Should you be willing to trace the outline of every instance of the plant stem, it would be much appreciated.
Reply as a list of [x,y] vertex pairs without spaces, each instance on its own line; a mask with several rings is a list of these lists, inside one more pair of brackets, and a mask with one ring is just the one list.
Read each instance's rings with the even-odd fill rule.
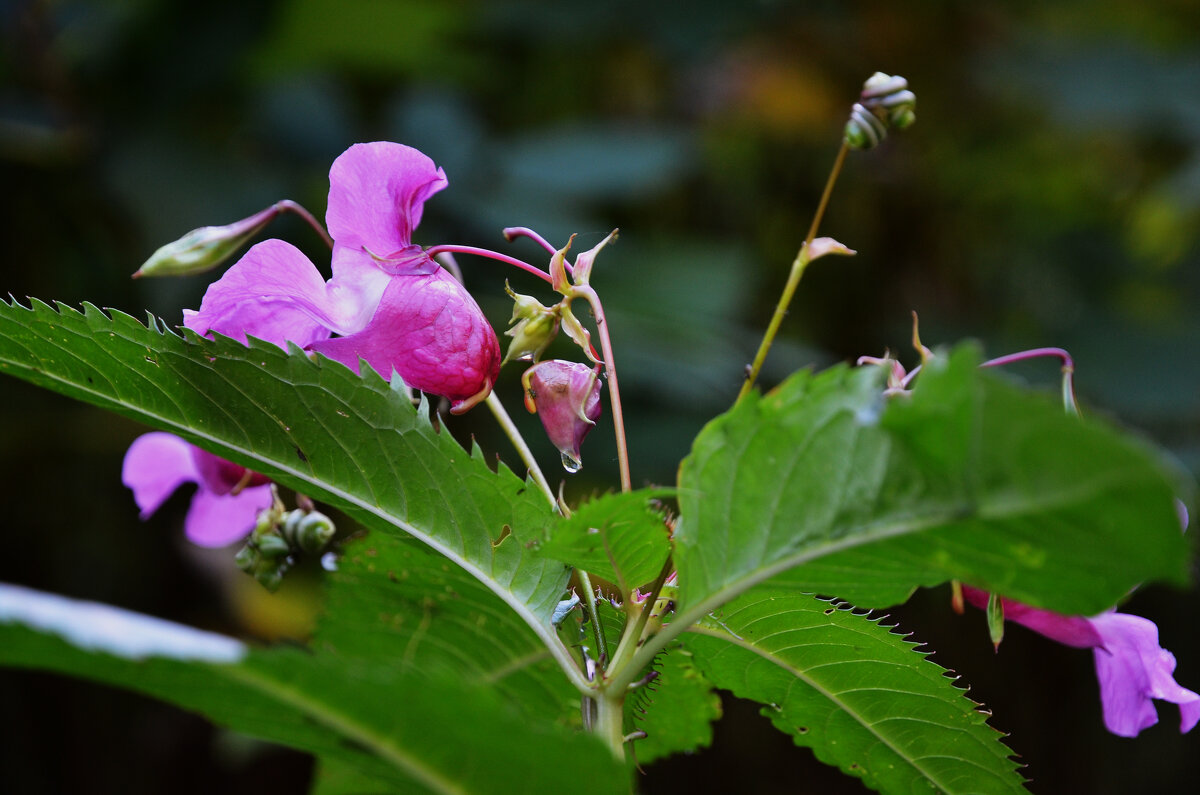
[[603,668],[607,662],[607,644],[596,601],[596,591],[591,582],[589,573],[578,567],[575,571],[580,583],[580,587],[584,592],[583,597],[590,621],[593,625],[593,635],[597,644],[596,657]]
[[321,237],[327,245],[332,249],[333,245],[333,241],[329,234],[321,225],[312,214],[299,204],[291,200],[282,200],[273,205],[281,211],[291,211],[298,215],[308,223]]
[[623,710],[625,695],[625,691],[602,691],[596,696],[597,710],[597,716],[595,732],[608,746],[614,757],[620,761],[624,761],[625,755],[624,747]]
[[810,259],[808,252],[824,214],[834,186],[837,180],[849,149],[847,142],[843,139],[827,181],[804,243],[793,262],[789,277],[737,399],[741,400],[752,389],[771,346]]
[[1054,347],[1043,347],[1002,356],[983,362],[980,367],[994,367],[1035,358],[1046,357],[1057,358],[1061,361],[1062,383],[1062,390],[1064,405],[1067,412],[1076,416],[1080,415],[1073,384],[1073,376],[1075,369],[1073,359],[1065,349]]
[[556,511],[560,510],[557,500],[531,451],[493,390],[486,399],[486,403],[504,432],[527,467],[536,484]]
[[426,249],[426,254],[432,258],[443,252],[471,254],[492,259],[512,265],[527,272],[534,274],[548,283],[553,283],[550,274],[536,267],[516,258],[483,248],[461,245],[438,245]]
[[[625,630],[606,672],[611,671],[613,675],[633,681],[633,673],[622,670],[628,665],[627,661],[635,654],[641,642],[642,636],[650,615],[659,596],[663,585],[672,570],[672,561],[669,556],[652,586],[635,621],[626,623]],[[622,690],[629,684],[627,682],[618,689]]]
[[572,293],[587,300],[595,317],[605,363],[605,371],[608,378],[610,391],[610,401],[612,408],[622,491],[627,492],[632,490],[629,461],[616,366],[604,311],[598,295],[590,285],[576,285],[571,288]]
[[[500,401],[493,390],[488,396],[485,401],[497,421],[527,467],[535,482],[554,510],[562,514],[563,508],[559,504],[531,451]],[[603,633],[599,623],[598,612],[595,603],[595,596],[587,573],[579,569],[581,587],[584,591],[584,600],[597,632],[597,640],[602,653],[606,650]],[[551,650],[555,658],[563,667],[572,683],[586,695],[592,692],[589,684],[583,681],[582,675],[572,666],[567,670],[569,663],[565,662],[563,655],[556,654]],[[558,641],[544,638],[547,644]],[[565,659],[570,659],[568,654]]]
[[553,256],[556,252],[555,248],[539,234],[531,229],[526,227],[509,227],[502,230],[503,236],[510,242],[519,237],[528,237],[539,245]]

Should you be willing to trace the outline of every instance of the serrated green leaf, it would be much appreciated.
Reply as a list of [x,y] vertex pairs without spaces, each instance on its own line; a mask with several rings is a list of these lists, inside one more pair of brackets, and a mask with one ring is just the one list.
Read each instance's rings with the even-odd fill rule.
[[1112,605],[1139,581],[1155,578],[1186,580],[1186,551],[1174,509],[1173,480],[1156,457],[1141,444],[1094,420],[1079,421],[1040,396],[1027,393],[978,368],[978,351],[968,345],[927,364],[912,394],[883,399],[877,370],[839,367],[817,376],[801,372],[764,397],[750,396],[704,429],[681,468],[675,554],[685,618],[697,618],[759,582],[836,595],[868,607],[900,602],[915,588],[956,578],[1025,602],[1068,613],[1094,614]]
[[469,575],[415,543],[381,535],[353,543],[328,579],[326,606],[311,646],[316,651],[338,655],[348,665],[385,663],[425,671],[436,671],[473,687],[494,687],[508,703],[535,718],[578,728],[579,693],[562,674],[543,643],[495,594]]
[[567,521],[551,525],[548,537],[539,547],[540,554],[563,561],[617,585],[626,597],[635,587],[647,585],[658,576],[670,552],[670,542],[662,510],[656,501],[674,493],[671,489],[650,488],[629,492],[603,495],[580,505]]
[[657,678],[630,694],[627,703],[627,732],[644,731],[647,736],[632,743],[633,753],[639,764],[646,764],[675,753],[694,751],[709,746],[713,736],[712,723],[722,716],[721,702],[712,685],[700,670],[693,664],[691,651],[676,646],[659,655],[652,667],[658,674]]
[[342,365],[256,341],[247,347],[225,337],[211,340],[186,332],[187,340],[163,328],[151,317],[150,328],[115,310],[110,317],[88,304],[82,313],[62,305],[55,309],[35,300],[30,308],[0,302],[0,371],[175,433],[196,444],[346,511],[376,533],[411,535],[471,575],[507,604],[537,635],[565,668],[571,664],[549,623],[569,575],[562,564],[534,555],[525,544],[541,538],[556,518],[535,488],[502,466],[493,473],[479,455],[471,456],[447,434],[439,433],[406,398],[368,370],[362,378]]
[[915,644],[880,624],[880,620],[805,594],[756,589],[735,600],[681,637],[700,669],[718,687],[764,704],[763,714],[801,746],[811,747],[818,759],[862,780],[867,786],[885,793],[1026,793],[1022,780],[1000,733],[986,724],[986,718],[939,666],[931,663]]
[[[244,733],[304,750],[356,771],[357,776],[385,783],[390,791],[509,793],[528,787],[535,791],[589,791],[612,793],[628,791],[628,775],[596,738],[568,730],[549,720],[537,721],[501,702],[494,691],[436,671],[424,671],[385,659],[347,658],[336,650],[281,648],[251,651],[234,663],[191,662],[159,656],[137,659],[81,649],[51,631],[39,631],[8,619],[0,623],[0,665],[61,672],[127,688],[158,697]],[[571,767],[545,764],[546,758],[571,759]]]

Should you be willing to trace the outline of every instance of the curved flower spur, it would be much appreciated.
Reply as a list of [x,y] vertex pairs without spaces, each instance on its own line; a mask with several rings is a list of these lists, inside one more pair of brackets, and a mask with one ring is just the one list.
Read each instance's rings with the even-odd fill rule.
[[184,311],[184,325],[203,335],[214,331],[243,341],[251,335],[285,347],[287,341],[329,357],[357,370],[360,357],[387,380],[394,370],[409,387],[450,398],[454,414],[464,412],[487,397],[499,373],[500,351],[496,336],[476,302],[453,276],[441,268],[426,250],[412,242],[412,232],[420,221],[425,200],[448,185],[445,175],[429,157],[410,147],[387,141],[353,145],[336,159],[330,171],[330,189],[326,219],[333,241],[332,278],[326,282],[308,258],[289,242],[273,239],[256,244],[208,289],[198,311]]

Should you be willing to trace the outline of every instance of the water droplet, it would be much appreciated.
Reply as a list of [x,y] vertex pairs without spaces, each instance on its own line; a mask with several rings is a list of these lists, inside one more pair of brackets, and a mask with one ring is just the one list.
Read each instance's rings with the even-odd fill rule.
[[581,469],[582,465],[581,460],[577,458],[569,452],[562,452],[561,457],[561,461],[564,468],[568,473],[576,473]]

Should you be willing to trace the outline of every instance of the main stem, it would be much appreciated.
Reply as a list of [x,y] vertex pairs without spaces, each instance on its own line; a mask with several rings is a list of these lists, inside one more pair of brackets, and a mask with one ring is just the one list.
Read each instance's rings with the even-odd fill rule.
[[625,692],[602,691],[596,694],[597,716],[594,731],[608,746],[614,757],[620,761],[624,761],[625,756],[623,723]]
[[739,401],[751,391],[796,290],[804,271],[810,260],[809,251],[825,211],[834,186],[837,180],[849,149],[848,143],[844,139],[838,152],[804,243],[793,262],[789,277],[755,357],[737,398]]

